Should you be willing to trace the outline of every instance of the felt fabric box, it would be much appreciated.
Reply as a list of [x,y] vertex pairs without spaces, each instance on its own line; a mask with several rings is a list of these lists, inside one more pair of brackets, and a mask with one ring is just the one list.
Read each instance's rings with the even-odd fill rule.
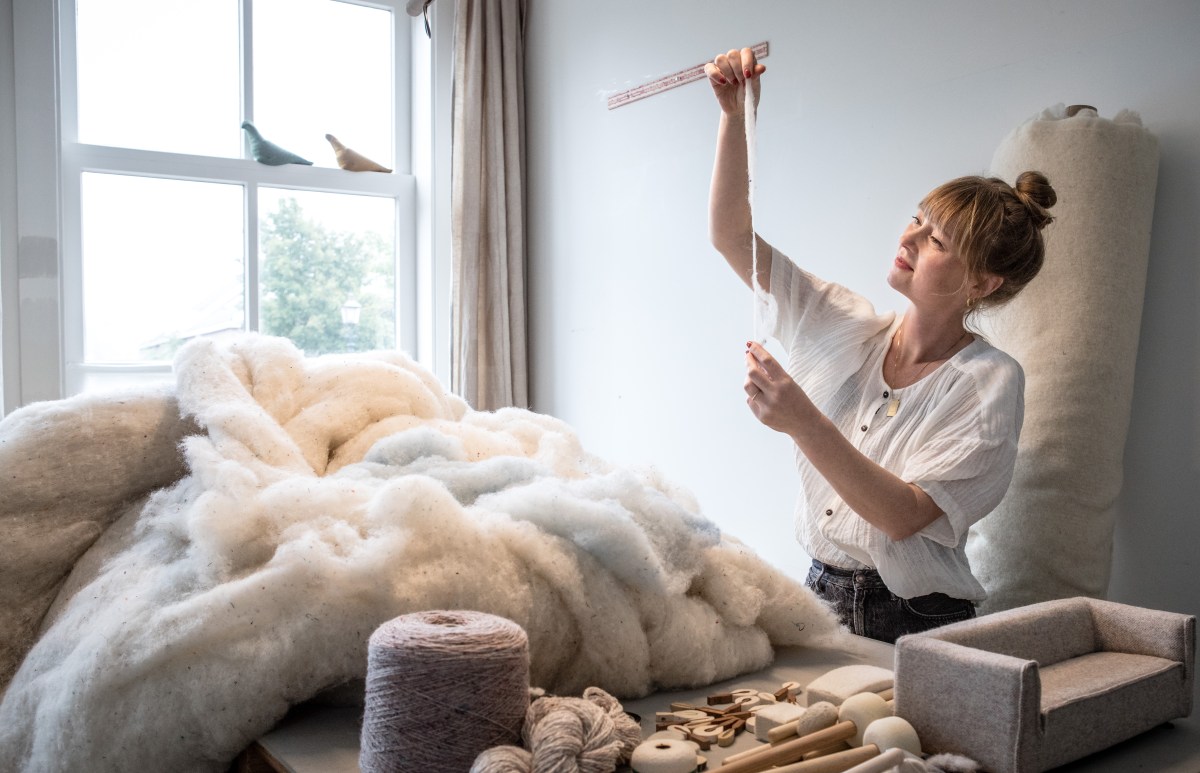
[[1192,709],[1195,653],[1195,617],[1082,597],[1042,602],[899,638],[895,649],[895,712],[914,725],[927,751],[960,753],[973,758],[994,773],[1038,773],[1108,747],[1169,720],[1188,716]]

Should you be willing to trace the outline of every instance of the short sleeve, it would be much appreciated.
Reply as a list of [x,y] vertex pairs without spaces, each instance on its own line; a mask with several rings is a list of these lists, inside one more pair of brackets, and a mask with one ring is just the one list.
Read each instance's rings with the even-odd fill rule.
[[930,415],[929,432],[906,462],[902,477],[925,491],[945,514],[919,533],[923,536],[950,548],[964,544],[970,526],[992,511],[1002,500],[1012,480],[1023,413],[1023,375],[1016,361],[995,350],[993,355],[974,362],[939,403],[938,415]]
[[770,293],[777,304],[776,326],[773,334],[796,361],[802,358],[811,364],[822,363],[818,370],[810,374],[813,382],[828,383],[832,380],[842,380],[861,365],[867,343],[890,326],[895,318],[894,312],[879,314],[866,298],[841,285],[823,280],[800,268],[785,255],[774,248],[772,252]]

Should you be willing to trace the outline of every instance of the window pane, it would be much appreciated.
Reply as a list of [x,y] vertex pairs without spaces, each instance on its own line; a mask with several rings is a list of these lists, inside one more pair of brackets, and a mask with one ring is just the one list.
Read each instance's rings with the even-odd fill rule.
[[85,143],[194,154],[241,157],[239,0],[77,0],[77,53],[79,140]]
[[253,20],[254,40],[254,123],[266,138],[320,166],[337,167],[334,151],[324,135],[331,134],[346,146],[388,168],[394,168],[392,144],[392,12],[329,0],[255,0]]
[[84,173],[81,180],[84,344],[85,361],[107,363],[170,360],[180,344],[194,337],[244,328],[244,267],[243,190],[242,186],[94,173]]
[[308,355],[347,351],[391,348],[395,347],[395,200],[388,198],[262,188],[260,192],[260,329],[267,334],[289,337]]
[[149,388],[161,385],[170,385],[175,383],[174,374],[168,369],[162,372],[156,371],[136,370],[113,372],[85,372],[81,374],[79,388],[79,392],[107,392]]

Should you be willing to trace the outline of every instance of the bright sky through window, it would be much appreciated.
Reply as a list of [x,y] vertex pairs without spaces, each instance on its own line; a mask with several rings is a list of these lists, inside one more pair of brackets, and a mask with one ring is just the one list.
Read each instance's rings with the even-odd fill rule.
[[[237,0],[76,0],[76,32],[79,141],[83,144],[219,158],[243,158],[242,118],[250,118],[266,138],[322,167],[338,167],[326,133],[386,167],[395,167],[393,17],[387,10],[331,0],[252,0],[252,44],[245,72],[252,76],[250,115],[243,115],[242,8]],[[248,263],[262,256],[245,252],[243,184],[83,172],[80,190],[84,362],[113,363],[171,359],[170,343],[200,334],[244,327],[247,313]],[[306,216],[329,232],[377,234],[394,253],[396,223],[394,198],[294,191]],[[260,229],[289,191],[262,188],[258,200]],[[394,285],[394,278],[372,280],[375,288]]]
[[241,152],[240,128],[239,3],[235,0],[77,0],[77,35],[79,140],[84,143],[213,156],[238,157]]

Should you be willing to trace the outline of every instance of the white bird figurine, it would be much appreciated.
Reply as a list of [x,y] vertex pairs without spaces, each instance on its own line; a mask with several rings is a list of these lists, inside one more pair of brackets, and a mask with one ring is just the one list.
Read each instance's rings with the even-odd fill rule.
[[244,121],[241,125],[249,137],[251,155],[258,162],[269,165],[299,164],[312,166],[312,162],[265,139],[250,121]]
[[381,165],[376,162],[345,146],[332,134],[326,134],[325,137],[333,147],[337,162],[340,168],[350,171],[370,171],[388,173],[392,170]]

